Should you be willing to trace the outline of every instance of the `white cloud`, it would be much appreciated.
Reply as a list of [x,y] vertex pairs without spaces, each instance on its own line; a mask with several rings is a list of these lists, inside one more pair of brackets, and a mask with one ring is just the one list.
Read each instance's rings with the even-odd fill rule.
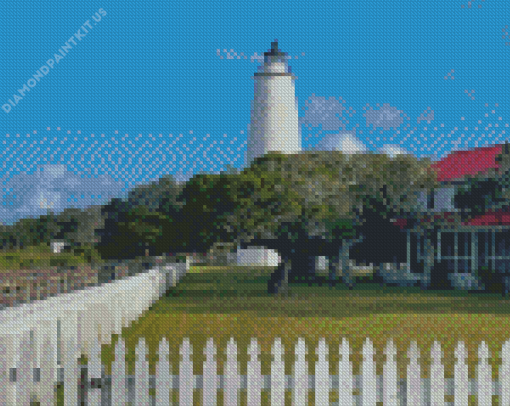
[[[232,49],[220,49],[216,49],[216,54],[220,59],[233,60],[250,59],[250,62],[253,63],[255,62],[262,63],[264,62],[264,52],[259,53],[255,52],[251,55],[241,52],[237,52]],[[298,55],[293,56],[288,54],[288,51],[285,59],[289,60],[294,59],[298,59]],[[303,56],[306,54],[302,51],[301,56]],[[284,49],[283,52],[287,52]]]
[[12,177],[2,188],[2,196],[0,200],[0,219],[3,223],[11,224],[22,218],[35,217],[46,214],[48,209],[56,213],[60,212],[69,207],[84,208],[94,205],[104,204],[114,197],[118,197],[125,194],[122,183],[114,180],[109,175],[103,175],[96,178],[82,177],[67,170],[66,165],[41,165],[36,172],[31,174],[23,173]]
[[369,126],[372,124],[374,129],[382,127],[385,132],[391,128],[396,129],[400,127],[403,122],[403,116],[406,117],[403,111],[399,110],[395,107],[388,104],[384,104],[381,108],[377,110],[372,109],[371,107],[363,114],[366,118],[366,125]]
[[308,127],[316,127],[322,126],[322,131],[332,131],[345,130],[346,126],[344,120],[348,120],[349,110],[337,99],[333,97],[328,98],[312,95],[305,102],[305,116],[299,118],[300,122]]

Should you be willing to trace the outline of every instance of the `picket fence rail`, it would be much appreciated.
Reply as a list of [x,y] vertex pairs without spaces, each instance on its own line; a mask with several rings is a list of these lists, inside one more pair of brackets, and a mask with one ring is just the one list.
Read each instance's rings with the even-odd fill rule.
[[[77,346],[71,341],[67,343],[63,360],[65,405],[81,404],[78,386],[84,383],[78,380],[79,368],[86,368],[88,376],[85,381],[87,405],[109,404],[115,406],[128,404],[165,406],[172,405],[170,390],[178,390],[178,406],[193,406],[193,389],[202,389],[203,405],[212,406],[217,404],[218,389],[223,391],[225,406],[238,406],[241,389],[246,390],[248,406],[257,406],[261,404],[261,390],[270,390],[270,406],[284,406],[284,391],[291,390],[293,405],[299,406],[308,404],[308,391],[314,391],[315,406],[329,405],[329,393],[336,390],[339,397],[338,406],[352,405],[373,406],[382,401],[384,406],[393,405],[445,405],[468,406],[468,395],[477,395],[478,406],[492,406],[492,395],[499,395],[499,405],[510,406],[510,340],[502,345],[502,364],[499,369],[499,382],[491,379],[491,366],[487,363],[490,356],[487,344],[482,340],[478,350],[479,363],[476,369],[476,379],[468,381],[467,351],[463,342],[459,340],[455,353],[454,379],[445,380],[441,346],[436,340],[431,349],[430,378],[420,379],[419,350],[415,341],[411,343],[407,356],[410,360],[405,381],[397,379],[396,348],[390,339],[383,353],[388,357],[384,363],[382,376],[376,376],[374,358],[375,352],[371,340],[367,338],[362,348],[363,360],[360,376],[354,376],[350,354],[349,343],[344,337],[339,347],[338,375],[329,376],[328,347],[324,338],[320,339],[316,352],[318,359],[315,368],[315,375],[308,375],[308,361],[304,360],[307,352],[304,339],[299,338],[295,350],[295,361],[292,376],[285,376],[283,356],[284,348],[280,338],[276,338],[272,346],[271,376],[261,376],[260,351],[256,339],[252,338],[248,351],[250,358],[247,367],[247,375],[239,375],[237,343],[231,338],[227,345],[223,375],[217,375],[216,349],[212,337],[208,340],[204,352],[206,359],[203,366],[203,375],[194,377],[191,356],[193,352],[188,338],[184,339],[180,347],[179,375],[170,375],[169,346],[165,337],[160,341],[155,376],[150,376],[145,339],[140,337],[135,349],[135,362],[134,389],[126,382],[134,377],[126,375],[126,346],[121,337],[115,346],[115,360],[112,364],[112,373],[107,382],[100,359],[101,351],[99,337],[95,337],[86,367],[78,365]],[[53,376],[55,365],[51,363],[47,364],[52,373],[32,370],[31,358],[27,356],[10,376],[0,369],[0,388],[6,388],[11,400],[7,403],[5,397],[0,404],[24,405],[30,393],[34,393],[42,383],[51,384],[55,381],[34,379],[32,375]],[[42,405],[52,405],[54,401],[49,398],[38,398]],[[444,395],[454,395],[454,403],[445,402]],[[149,388],[156,388],[155,398],[149,395]],[[361,395],[353,395],[353,389],[360,389]]]

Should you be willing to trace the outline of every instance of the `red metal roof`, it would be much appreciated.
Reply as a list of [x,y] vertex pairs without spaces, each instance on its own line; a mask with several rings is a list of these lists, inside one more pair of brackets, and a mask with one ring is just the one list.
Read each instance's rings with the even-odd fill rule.
[[392,221],[392,222],[394,225],[400,227],[401,230],[406,228],[408,223],[407,219],[403,218],[397,218]]
[[[496,161],[497,155],[501,153],[503,148],[502,144],[489,147],[481,147],[466,151],[457,151],[453,152],[446,157],[431,166],[437,170],[437,181],[442,182],[452,180],[459,180],[466,176],[486,173],[490,169],[499,169],[499,165]],[[489,210],[488,212],[462,223],[462,225],[468,226],[499,225],[510,225],[510,212],[507,210],[500,210],[495,212]],[[422,219],[422,222],[438,220],[442,218],[449,222],[454,222],[453,213],[445,212],[440,213],[431,213],[430,219]],[[393,219],[392,223],[402,229],[408,228],[407,220],[403,218]]]
[[457,151],[453,152],[443,159],[431,165],[438,170],[438,181],[444,181],[463,178],[464,176],[484,173],[490,169],[499,168],[499,164],[495,160],[496,156],[502,152],[502,144],[491,147],[482,147],[467,151]]
[[501,210],[495,212],[490,210],[485,213],[481,215],[462,223],[463,225],[476,226],[506,225],[510,225],[510,212]]

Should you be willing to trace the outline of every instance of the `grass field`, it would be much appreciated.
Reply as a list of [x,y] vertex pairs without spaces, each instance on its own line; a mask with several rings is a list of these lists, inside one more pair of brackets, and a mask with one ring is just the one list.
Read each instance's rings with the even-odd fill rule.
[[[150,375],[155,373],[156,350],[162,337],[166,337],[170,345],[170,359],[173,374],[178,374],[179,350],[183,338],[188,337],[193,347],[194,374],[202,374],[206,339],[213,337],[218,350],[218,369],[223,372],[226,344],[232,336],[238,344],[240,367],[240,373],[247,374],[247,348],[252,337],[256,337],[261,349],[262,375],[270,375],[271,347],[276,337],[281,337],[285,350],[285,373],[290,374],[298,337],[304,337],[308,348],[309,374],[315,374],[315,351],[320,337],[325,337],[330,352],[330,374],[338,374],[338,346],[344,336],[350,341],[354,374],[361,374],[362,344],[368,336],[376,349],[376,374],[381,374],[384,359],[383,350],[391,337],[398,348],[397,360],[399,377],[406,378],[407,351],[412,340],[416,340],[421,354],[422,378],[429,378],[430,347],[435,339],[442,345],[446,378],[453,378],[454,350],[458,340],[464,341],[468,352],[469,378],[474,378],[478,346],[483,339],[492,353],[489,362],[493,369],[493,379],[498,379],[499,355],[502,344],[510,338],[510,300],[503,299],[497,294],[470,294],[466,292],[432,291],[423,292],[418,288],[382,287],[376,284],[359,283],[351,292],[341,284],[331,290],[328,286],[291,285],[289,297],[271,296],[266,293],[267,281],[274,268],[248,268],[196,267],[189,272],[176,287],[171,289],[142,316],[122,333],[128,352],[127,362],[129,374],[134,374],[134,348],[139,338],[144,336],[149,349]],[[102,349],[102,361],[106,366],[106,373],[111,374],[110,364],[113,359],[113,345],[104,345]],[[195,405],[201,405],[201,392],[197,391]],[[263,405],[270,405],[267,393],[263,397]],[[246,392],[241,397],[242,405],[246,405]],[[476,405],[475,396],[470,398],[470,405]],[[335,394],[331,394],[330,401],[337,401]],[[63,391],[61,387],[58,392],[62,402]],[[118,337],[113,336],[112,344],[117,343]],[[289,392],[285,404],[290,405]],[[499,404],[495,396],[493,404]]]
[[0,271],[8,271],[36,267],[46,267],[62,265],[69,265],[73,266],[87,263],[91,260],[97,261],[101,260],[99,254],[91,247],[85,247],[81,249],[77,249],[73,252],[67,252],[56,254],[52,253],[49,246],[42,244],[42,245],[26,248],[22,250],[0,251]]

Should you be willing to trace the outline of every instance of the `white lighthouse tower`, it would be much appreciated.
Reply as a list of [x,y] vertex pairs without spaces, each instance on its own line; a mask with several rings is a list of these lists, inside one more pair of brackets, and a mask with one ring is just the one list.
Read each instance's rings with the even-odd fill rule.
[[251,122],[249,129],[247,156],[247,164],[250,165],[253,160],[269,152],[278,152],[286,154],[297,153],[301,150],[301,133],[298,120],[298,104],[295,95],[294,80],[298,78],[293,75],[287,63],[287,54],[279,50],[277,40],[275,40],[270,51],[264,53],[264,65],[257,67],[259,71],[254,74],[255,88],[251,111]]

